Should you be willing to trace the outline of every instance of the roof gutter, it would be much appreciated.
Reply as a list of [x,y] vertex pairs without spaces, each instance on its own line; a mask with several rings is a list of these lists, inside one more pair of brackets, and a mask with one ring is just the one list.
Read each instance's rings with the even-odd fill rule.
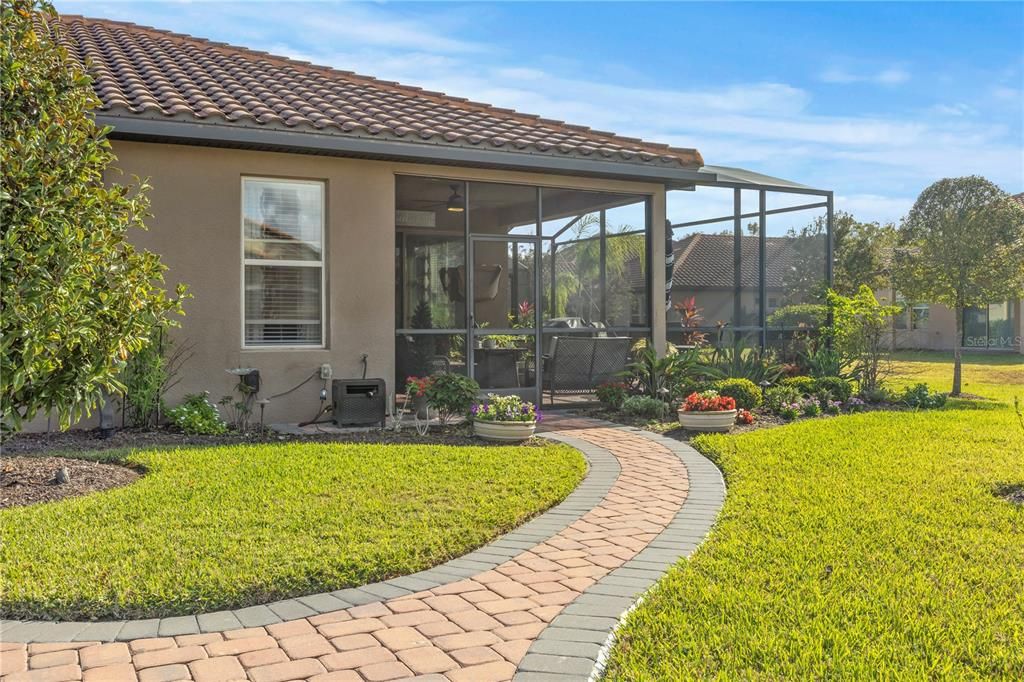
[[218,125],[105,114],[96,114],[96,121],[99,125],[113,127],[111,138],[117,139],[241,148],[337,156],[351,156],[384,160],[497,168],[512,170],[594,176],[621,179],[664,182],[669,185],[691,185],[696,181],[714,181],[715,174],[693,169],[659,167],[610,161],[434,144],[411,143],[387,139],[371,139],[310,132],[296,132],[278,129]]

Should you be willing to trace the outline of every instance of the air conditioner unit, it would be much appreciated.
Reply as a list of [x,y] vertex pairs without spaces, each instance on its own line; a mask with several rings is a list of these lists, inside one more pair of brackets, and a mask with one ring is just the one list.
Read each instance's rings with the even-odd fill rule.
[[333,420],[338,426],[349,426],[378,424],[385,427],[386,411],[386,385],[384,379],[339,379],[332,382]]

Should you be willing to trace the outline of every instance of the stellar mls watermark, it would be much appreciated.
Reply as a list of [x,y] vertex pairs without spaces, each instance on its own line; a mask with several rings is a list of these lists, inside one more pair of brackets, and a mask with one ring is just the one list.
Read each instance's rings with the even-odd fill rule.
[[1024,337],[1018,336],[965,336],[963,345],[964,347],[987,348],[1017,348],[1021,347]]

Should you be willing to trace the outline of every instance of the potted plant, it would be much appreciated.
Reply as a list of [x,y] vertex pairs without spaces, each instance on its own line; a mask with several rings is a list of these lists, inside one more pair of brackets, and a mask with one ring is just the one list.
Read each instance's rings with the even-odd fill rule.
[[409,376],[406,381],[406,385],[405,389],[407,397],[412,401],[412,407],[417,417],[425,420],[428,416],[427,409],[428,405],[427,394],[427,390],[430,386],[432,382],[432,378],[428,376],[424,377]]
[[737,412],[735,399],[728,396],[720,396],[717,391],[711,390],[698,393],[694,392],[687,396],[683,404],[679,409],[678,414],[679,423],[687,430],[707,432],[729,432],[736,420]]
[[527,402],[515,395],[503,396],[489,394],[487,400],[471,407],[471,413],[475,435],[486,440],[499,441],[520,441],[530,438],[535,432],[537,423],[541,421],[542,416],[533,403]]

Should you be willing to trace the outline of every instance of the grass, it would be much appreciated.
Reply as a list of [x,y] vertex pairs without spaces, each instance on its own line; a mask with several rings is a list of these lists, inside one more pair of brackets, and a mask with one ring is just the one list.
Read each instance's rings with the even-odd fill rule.
[[126,464],[148,468],[148,474],[131,486],[73,499],[0,512],[0,607],[5,617],[65,619],[147,617],[193,613],[237,607],[368,583],[420,570],[468,552],[564,498],[582,478],[586,463],[578,452],[565,446],[511,447],[406,446],[322,444],[279,444],[132,452],[122,457]]
[[[729,490],[714,533],[689,562],[679,563],[628,618],[610,658],[609,680],[767,679],[1024,679],[1024,510],[993,495],[1005,483],[1024,483],[1024,432],[1008,403],[1016,393],[1024,399],[1024,366],[1020,357],[971,356],[965,364],[965,391],[996,399],[980,410],[977,401],[952,401],[945,409],[927,412],[878,412],[806,421],[736,436],[702,436],[693,442],[724,469]],[[930,383],[936,389],[949,390],[952,361],[937,354],[900,355],[894,384]]]

